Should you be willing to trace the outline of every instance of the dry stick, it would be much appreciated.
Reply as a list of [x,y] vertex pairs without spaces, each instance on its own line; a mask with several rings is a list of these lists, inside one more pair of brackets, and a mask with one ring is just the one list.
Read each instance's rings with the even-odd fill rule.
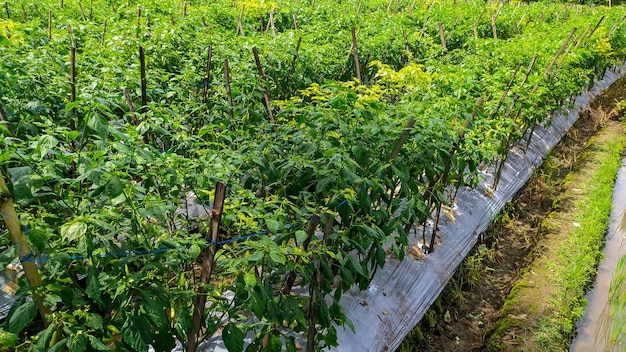
[[52,313],[50,309],[43,304],[43,297],[38,293],[36,289],[41,283],[41,277],[33,258],[33,254],[30,249],[29,244],[22,229],[20,222],[14,207],[12,197],[4,180],[4,176],[0,174],[0,213],[4,221],[5,226],[9,233],[13,244],[18,252],[19,257],[29,283],[34,293],[34,298],[45,326],[48,326],[49,322],[46,316]]
[[495,17],[493,13],[490,13],[491,20],[491,24],[493,35],[493,39],[498,39],[497,33],[497,29],[495,19]]
[[242,22],[245,6],[246,5],[242,4],[241,10],[239,15],[237,19],[237,34],[239,34],[243,37],[245,37],[245,34]]
[[[319,216],[314,215],[309,221],[306,231],[307,235],[308,235],[301,245],[302,249],[306,252],[308,251],[308,247],[315,233],[315,229],[316,229],[319,222]],[[282,294],[289,294],[295,282],[296,278],[296,271],[291,271],[281,289]],[[293,262],[297,262],[297,259],[294,259]]]
[[210,78],[211,65],[212,55],[212,46],[210,45],[209,44],[207,52],[207,56],[206,73],[204,79],[203,104],[207,104],[208,94],[208,90]]
[[354,56],[356,72],[359,83],[362,83],[362,79],[360,67],[358,48],[356,31],[354,26],[351,27],[352,43],[352,52]]
[[[448,179],[452,164],[452,159],[458,148],[462,142],[465,136],[465,132],[470,126],[472,121],[468,120],[464,121],[463,129],[459,133],[459,137],[457,141],[453,144],[448,153],[448,155],[444,163],[444,170],[441,178],[439,183],[445,187],[447,184]],[[430,243],[428,248],[428,252],[430,253],[434,252],[435,240],[438,229],[438,224],[440,220],[441,210],[443,204],[440,200],[437,205],[437,208],[434,221],[433,222],[433,228],[431,236]],[[478,103],[483,104],[480,100]],[[434,190],[434,184],[433,187]]]
[[146,75],[145,52],[143,46],[139,46],[140,71],[141,79],[141,97],[142,105],[140,109],[141,114],[147,112],[147,80]]
[[405,49],[409,54],[411,53],[409,47],[409,45],[406,30],[405,31],[404,28],[402,32],[404,41]]
[[101,46],[103,46],[105,42],[105,38],[107,27],[108,19],[105,19],[103,27],[102,35],[101,40]]
[[566,39],[561,46],[556,54],[553,58],[549,65],[547,67],[544,73],[544,75],[548,75],[556,61],[563,51],[576,31],[577,31],[577,27],[574,27]]
[[476,40],[479,39],[477,28],[477,24],[475,21],[473,24],[473,29],[474,37]]
[[225,88],[227,95],[227,97],[229,105],[228,111],[232,126],[233,126],[233,130],[236,130],[236,126],[234,118],[233,105],[232,91],[231,90],[230,82],[229,63],[227,57],[224,61]]
[[456,19],[454,24],[451,30],[451,31],[448,36],[449,37],[451,38],[453,35],[461,18],[461,14],[459,14]]
[[298,30],[297,21],[297,14],[294,14],[292,15],[293,19],[293,24],[292,28],[297,31]]
[[441,43],[445,51],[447,51],[447,47],[445,37],[444,31],[443,27],[442,22],[438,22],[439,32]]
[[136,34],[136,38],[139,38],[140,31],[141,25],[141,8],[138,8],[137,13],[137,23]]
[[135,113],[135,110],[128,90],[125,86],[123,89],[123,94],[125,98],[127,105],[128,108],[131,113],[131,118],[135,126],[139,125],[139,121]]
[[52,38],[52,12],[50,9],[48,12],[48,38],[50,42]]
[[15,133],[13,129],[8,120],[8,117],[5,111],[2,106],[1,104],[0,107],[0,123],[5,125],[9,132],[12,137],[15,137]]
[[418,39],[421,39],[423,36],[426,30],[427,25],[429,20],[429,16],[426,16],[425,20],[419,35]]
[[[285,80],[285,87],[290,81],[290,77],[293,73],[295,69],[295,65],[297,60],[298,55],[301,44],[302,38],[303,37],[299,36],[296,47],[295,51],[291,64],[290,68],[287,73]],[[284,100],[286,95],[286,93],[284,89],[283,89],[281,98]]]
[[219,180],[216,185],[215,195],[211,217],[210,228],[210,239],[211,245],[205,249],[202,256],[200,284],[197,287],[197,292],[194,304],[194,309],[192,321],[193,327],[190,332],[187,344],[187,351],[191,352],[195,352],[197,346],[199,334],[201,333],[201,325],[206,303],[207,293],[203,285],[209,284],[214,266],[214,259],[218,248],[217,244],[218,240],[219,230],[226,192],[227,185]]
[[520,71],[522,65],[521,61],[520,63],[518,63],[517,67],[512,76],[510,80],[506,86],[505,90],[502,95],[500,99],[496,108],[492,114],[492,118],[495,117],[499,110],[502,104],[508,95],[509,92],[519,71]]
[[591,29],[592,24],[589,24],[586,28],[582,35],[578,38],[575,44],[574,48],[578,48],[582,43],[587,35]]
[[79,8],[81,13],[82,20],[85,21],[86,21],[86,17],[82,4],[82,2],[77,3],[79,4]]
[[274,122],[274,116],[271,107],[271,101],[268,90],[267,91],[266,80],[265,75],[264,75],[257,49],[256,47],[253,47],[252,50],[257,68],[259,74],[261,79],[261,83],[264,93],[264,99],[269,118],[272,123]]

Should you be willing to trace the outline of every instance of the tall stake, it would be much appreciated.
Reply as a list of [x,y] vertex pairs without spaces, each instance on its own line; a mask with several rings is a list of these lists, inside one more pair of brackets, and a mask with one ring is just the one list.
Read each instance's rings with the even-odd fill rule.
[[289,85],[291,75],[292,75],[295,69],[295,65],[297,60],[298,55],[302,39],[302,38],[303,37],[299,36],[296,47],[294,56],[293,57],[289,71],[287,73],[285,80],[285,85],[282,92],[281,98],[284,100],[286,95],[286,87],[288,83]]
[[75,67],[76,61],[76,47],[73,42],[72,42],[70,54],[70,86],[71,90],[70,95],[70,102],[74,102],[76,98],[76,79],[75,81],[76,75]]
[[146,75],[145,54],[144,49],[141,45],[139,48],[140,62],[141,87],[141,92],[142,106],[139,110],[144,114],[147,110],[147,80]]
[[36,289],[41,283],[41,277],[33,258],[33,254],[30,249],[29,244],[23,231],[14,207],[12,197],[4,180],[4,176],[0,174],[0,214],[11,237],[12,242],[18,253],[20,260],[29,283],[32,288],[34,298],[38,306],[40,315],[45,325],[48,325],[47,315],[51,314],[50,309],[43,304],[43,297],[36,293]]
[[204,81],[203,103],[206,104],[208,97],[208,90],[210,78],[211,65],[212,55],[212,47],[210,44],[208,47],[207,54],[207,58],[206,71]]
[[194,309],[192,321],[193,327],[189,334],[187,345],[187,351],[192,352],[196,351],[199,335],[201,331],[201,325],[206,303],[206,292],[204,285],[209,284],[214,266],[214,261],[218,246],[217,244],[219,232],[227,185],[221,181],[218,181],[216,185],[215,195],[211,217],[210,228],[210,236],[209,240],[210,244],[204,251],[201,257],[202,258],[200,283],[197,287],[197,294],[194,303]]
[[442,22],[438,22],[439,32],[441,43],[445,51],[447,51],[447,46],[443,27]]
[[52,38],[52,12],[50,9],[48,12],[48,38],[50,42]]
[[127,105],[128,108],[131,114],[131,118],[135,126],[139,126],[139,122],[137,116],[136,117],[134,106],[131,98],[127,88],[125,86],[123,89],[123,94],[125,98]]
[[103,28],[101,39],[101,46],[104,46],[106,33],[107,27],[108,19],[105,19],[104,23]]
[[544,75],[548,75],[556,61],[563,51],[574,34],[577,30],[577,27],[574,27],[555,55],[550,63],[547,67],[544,73]]
[[8,2],[9,1],[5,1],[5,9],[8,20],[9,19],[11,18],[11,15]]
[[271,100],[267,89],[265,77],[260,61],[257,48],[253,47],[252,49],[257,69],[261,79],[261,83],[264,93],[264,99],[269,118],[272,123],[274,122],[274,116],[271,107]]
[[494,39],[498,39],[497,33],[497,29],[495,19],[495,17],[493,13],[490,14],[491,20],[491,25]]
[[236,123],[234,119],[233,106],[233,101],[231,88],[230,84],[229,63],[227,57],[224,61],[225,88],[226,90],[228,102],[229,104],[228,111],[231,123],[232,127],[233,125],[233,130],[236,130]]
[[82,4],[83,3],[79,1],[79,7],[81,14],[81,16],[83,21],[86,21],[86,17]]
[[352,43],[352,50],[354,57],[356,70],[357,78],[360,84],[361,82],[362,84],[362,79],[360,67],[359,56],[357,42],[357,37],[356,33],[355,28],[354,26],[351,27]]

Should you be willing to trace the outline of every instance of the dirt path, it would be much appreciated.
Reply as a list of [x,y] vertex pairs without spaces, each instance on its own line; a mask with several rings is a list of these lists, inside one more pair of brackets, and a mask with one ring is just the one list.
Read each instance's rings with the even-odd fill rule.
[[[482,351],[487,349],[490,339],[499,326],[498,339],[491,342],[491,350],[505,349],[510,350],[531,349],[537,341],[532,338],[529,326],[546,323],[539,318],[550,306],[548,297],[554,294],[556,285],[546,285],[544,280],[552,278],[550,267],[553,259],[547,249],[555,246],[563,233],[575,226],[574,221],[566,215],[556,217],[554,212],[574,205],[572,200],[580,190],[579,185],[586,181],[584,172],[575,181],[566,176],[574,169],[590,169],[581,162],[582,155],[588,155],[590,138],[606,125],[593,143],[600,145],[617,134],[623,134],[622,124],[608,119],[617,115],[609,113],[616,100],[626,98],[626,80],[622,79],[604,96],[596,100],[563,140],[553,151],[525,188],[520,191],[486,233],[482,235],[477,246],[457,272],[440,297],[399,351]],[[515,291],[529,290],[521,292],[524,299],[509,302],[503,312],[504,301],[515,285]]]

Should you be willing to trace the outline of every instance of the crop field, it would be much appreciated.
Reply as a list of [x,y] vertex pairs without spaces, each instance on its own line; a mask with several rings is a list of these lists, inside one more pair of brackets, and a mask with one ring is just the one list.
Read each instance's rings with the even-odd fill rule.
[[[2,3],[0,17],[0,203],[4,225],[0,228],[1,268],[19,258],[25,272],[0,331],[0,350],[61,351],[127,350],[132,351],[172,351],[177,341],[193,352],[200,341],[219,334],[229,351],[323,350],[337,345],[337,327],[352,325],[338,301],[350,288],[366,289],[376,270],[392,257],[403,260],[411,237],[419,237],[424,257],[437,250],[437,223],[454,204],[457,189],[476,186],[484,165],[494,165],[499,172],[509,150],[518,140],[530,141],[535,124],[545,123],[598,75],[626,58],[626,8],[552,3],[403,0],[252,0],[190,1],[170,0],[13,0]],[[304,346],[297,345],[295,335],[303,336]]]

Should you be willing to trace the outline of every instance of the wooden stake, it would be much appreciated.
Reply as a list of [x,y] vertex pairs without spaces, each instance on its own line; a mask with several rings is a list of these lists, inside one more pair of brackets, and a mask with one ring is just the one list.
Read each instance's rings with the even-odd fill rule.
[[427,25],[429,20],[429,16],[426,16],[426,17],[421,30],[419,35],[418,39],[421,39],[423,36],[426,30]]
[[271,25],[272,35],[274,38],[276,34],[275,31],[274,14],[274,10],[273,9],[270,13],[269,18],[269,25]]
[[7,18],[10,19],[11,17],[11,15],[8,2],[9,1],[5,1],[5,7]]
[[362,79],[360,67],[358,48],[356,31],[354,26],[351,27],[352,41],[352,52],[354,56],[356,72],[358,81],[362,84]]
[[127,105],[128,108],[131,114],[131,118],[133,122],[134,125],[137,126],[139,125],[139,121],[135,113],[135,111],[133,103],[127,88],[125,86],[123,89],[123,94],[125,98]]
[[137,13],[137,17],[136,34],[136,38],[139,38],[141,26],[141,8],[138,8]]
[[186,17],[187,11],[187,5],[186,1],[184,2],[183,3],[183,7],[182,20],[184,21]]
[[509,92],[513,84],[517,74],[521,68],[522,64],[523,63],[519,62],[516,69],[514,72],[503,93],[495,110],[492,114],[492,118],[495,117]]
[[476,40],[479,39],[477,28],[477,24],[475,21],[473,24],[473,29],[474,37]]
[[297,31],[298,30],[297,21],[297,14],[294,14],[292,15],[293,19],[293,24],[292,28]]
[[206,71],[204,81],[203,103],[205,104],[207,103],[208,95],[208,90],[210,79],[211,64],[212,56],[212,47],[210,44],[208,47],[207,54],[207,58]]
[[592,24],[589,24],[586,28],[582,35],[578,38],[575,44],[574,48],[578,48],[582,43],[585,38],[591,29]]
[[24,5],[22,4],[21,3],[21,7],[23,14],[23,21],[25,22],[29,21],[28,20],[27,12]]
[[442,22],[438,22],[439,32],[441,43],[445,51],[447,51],[447,46],[443,27]]
[[[315,214],[309,221],[307,228],[305,232],[306,232],[308,236],[300,245],[304,252],[308,252],[308,247],[315,233],[315,229],[317,228],[320,218]],[[290,293],[293,286],[295,282],[296,276],[295,271],[291,271],[281,289],[282,294],[286,295]],[[294,259],[295,263],[297,259]]]
[[12,197],[4,180],[4,176],[0,174],[0,212],[1,216],[4,220],[5,226],[11,237],[12,242],[16,249],[18,254],[26,276],[33,292],[33,297],[39,309],[39,312],[45,326],[49,326],[47,315],[52,313],[50,309],[43,304],[43,297],[36,293],[36,289],[41,283],[41,277],[37,267],[33,259],[33,253],[31,252],[29,244],[26,238],[14,207]]
[[15,137],[15,133],[13,129],[8,120],[8,117],[5,111],[2,106],[1,104],[0,106],[0,123],[4,124],[9,131],[10,135],[13,137]]
[[105,37],[107,28],[108,19],[105,18],[101,39],[101,46],[104,46],[105,41]]
[[147,110],[147,82],[146,73],[145,54],[143,46],[139,46],[140,69],[141,81],[141,92],[142,106],[139,110],[144,114]]
[[202,255],[202,266],[200,282],[197,286],[197,292],[194,304],[194,309],[192,321],[193,327],[189,334],[187,345],[187,351],[192,352],[196,351],[198,340],[201,330],[202,318],[204,315],[207,295],[204,286],[210,282],[211,277],[214,266],[215,255],[218,249],[217,241],[218,243],[219,230],[226,192],[227,187],[225,183],[217,181],[210,225],[210,236],[209,240],[210,244],[204,251]]
[[208,25],[204,16],[202,16],[202,22],[204,27],[208,27]]
[[410,118],[405,126],[392,151],[390,154],[387,159],[390,163],[394,161],[401,150],[402,147],[409,135],[415,123],[416,122],[414,118]]
[[52,12],[50,9],[48,12],[48,38],[50,42],[52,38]]
[[[285,81],[285,87],[290,81],[290,77],[293,73],[295,69],[295,65],[297,60],[298,55],[302,39],[302,38],[303,37],[299,36],[296,47],[294,56],[293,57],[289,71],[287,73]],[[283,89],[281,98],[284,100],[286,95],[286,93],[284,89]]]
[[257,68],[259,74],[261,79],[261,84],[264,91],[264,97],[265,103],[269,118],[272,123],[274,122],[274,116],[271,107],[271,102],[268,90],[267,89],[265,81],[266,81],[260,61],[257,48],[253,46],[252,50],[255,61]]
[[452,37],[459,22],[461,18],[461,14],[460,13],[457,17],[453,26],[450,33],[449,33],[448,37]]
[[493,39],[498,39],[497,33],[497,29],[495,19],[495,15],[494,17],[493,13],[490,13],[491,20],[491,24],[493,35]]
[[227,57],[224,61],[225,88],[227,95],[227,97],[229,105],[228,111],[233,129],[234,130],[236,130],[236,124],[234,118],[233,105],[233,101],[230,83],[229,64]]
[[589,38],[591,38],[604,19],[605,18],[604,14],[597,23],[589,35]]
[[556,61],[563,51],[574,34],[577,30],[577,27],[574,27],[555,55],[550,63],[547,67],[544,73],[544,75],[548,75]]
[[409,47],[409,45],[406,30],[405,31],[404,28],[402,32],[404,41],[405,49],[409,54],[411,53]]
[[83,3],[79,1],[79,7],[81,14],[82,20],[85,21],[86,21],[86,17],[82,4]]
[[76,79],[75,81],[76,75],[75,67],[76,61],[76,48],[73,42],[72,44],[70,54],[70,89],[71,87],[70,96],[70,102],[74,102],[76,98]]
[[243,37],[245,37],[245,34],[242,22],[245,6],[246,5],[242,4],[241,10],[239,15],[237,19],[237,23],[238,29],[237,33],[241,35]]

